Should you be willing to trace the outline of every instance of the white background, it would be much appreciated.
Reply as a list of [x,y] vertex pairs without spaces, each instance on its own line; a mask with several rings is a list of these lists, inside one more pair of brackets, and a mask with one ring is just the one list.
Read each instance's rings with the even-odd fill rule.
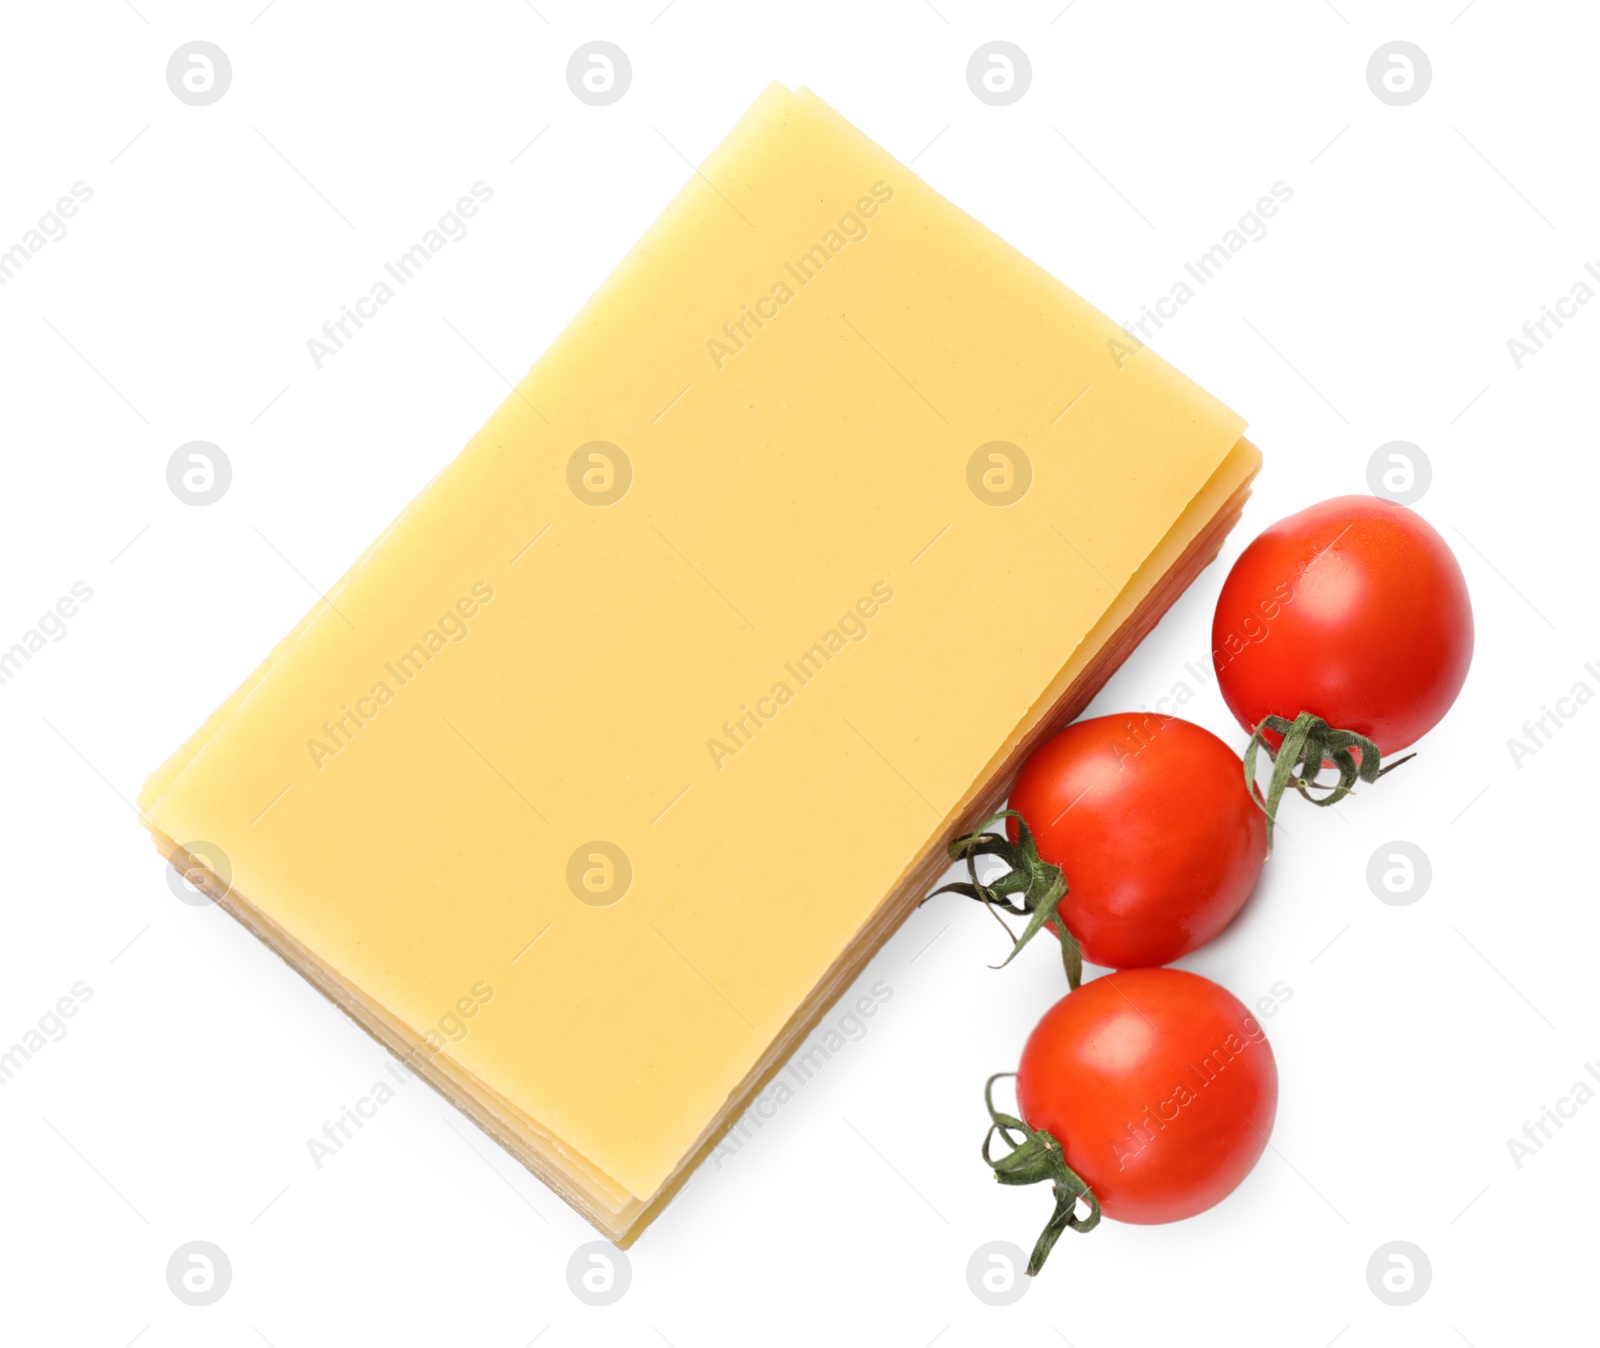
[[[79,180],[94,197],[0,292],[1,646],[81,580],[94,597],[0,694],[9,867],[0,955],[0,1048],[21,1037],[80,980],[93,999],[0,1090],[2,1338],[26,1344],[813,1344],[819,1336],[871,1344],[1456,1344],[1593,1341],[1597,1101],[1518,1169],[1506,1143],[1600,1059],[1593,838],[1596,704],[1518,768],[1505,743],[1600,658],[1592,599],[1597,303],[1517,370],[1505,342],[1600,260],[1593,7],[1485,1],[1276,0],[1234,5],[953,1],[782,5],[481,0],[449,6],[89,0],[4,7],[0,70],[0,250],[14,243]],[[967,1258],[989,1239],[1029,1246],[1050,1205],[1044,1192],[999,1189],[979,1159],[982,1077],[1007,1066],[1059,987],[1059,967],[1040,950],[999,974],[1000,936],[977,906],[942,899],[918,912],[864,975],[894,990],[870,1028],[722,1168],[705,1167],[633,1250],[630,1291],[604,1310],[575,1299],[565,1269],[590,1228],[423,1085],[413,1085],[319,1172],[305,1142],[378,1077],[383,1052],[222,912],[179,904],[129,803],[139,785],[480,424],[707,152],[771,78],[809,86],[941,191],[1118,319],[1133,319],[1280,180],[1295,194],[1269,228],[1156,337],[1161,353],[1248,418],[1267,461],[1242,528],[1095,704],[1103,712],[1148,705],[1203,663],[1223,568],[1266,523],[1325,496],[1365,490],[1368,457],[1390,439],[1421,445],[1435,476],[1419,507],[1459,553],[1476,605],[1478,655],[1461,700],[1412,765],[1334,813],[1300,805],[1244,917],[1186,963],[1252,1001],[1282,981],[1293,993],[1266,1022],[1283,1080],[1274,1147],[1232,1199],[1189,1223],[1069,1235],[1019,1304],[995,1309],[968,1290]],[[478,180],[495,192],[470,229],[319,371],[305,343]],[[625,48],[634,81],[613,107],[586,107],[566,86],[568,54],[593,37]],[[223,446],[235,477],[222,501],[197,510],[167,490],[168,456],[196,438]],[[967,89],[967,57],[995,37],[1029,53],[1032,85],[1011,107],[986,107]],[[229,53],[233,83],[211,107],[187,107],[167,89],[168,55],[198,37]],[[1428,52],[1432,86],[1409,108],[1381,103],[1364,76],[1373,49],[1402,37]],[[189,1307],[167,1289],[168,1255],[195,1238],[226,1250],[233,1282],[214,1306]],[[1364,879],[1369,856],[1392,838],[1424,848],[1434,881],[1412,906],[1380,904]],[[1368,1290],[1368,1256],[1397,1238],[1427,1251],[1433,1283],[1416,1305],[1394,1309]],[[1242,743],[1212,688],[1184,712]]]

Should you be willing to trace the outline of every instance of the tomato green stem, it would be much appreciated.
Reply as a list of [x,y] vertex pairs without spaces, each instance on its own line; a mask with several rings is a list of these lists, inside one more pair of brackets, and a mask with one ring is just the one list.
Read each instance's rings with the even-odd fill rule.
[[[1267,817],[1267,837],[1270,850],[1278,808],[1286,789],[1292,785],[1302,797],[1319,807],[1332,806],[1352,793],[1356,781],[1370,784],[1414,755],[1381,766],[1380,750],[1373,740],[1356,732],[1333,728],[1324,720],[1303,710],[1292,722],[1280,716],[1267,716],[1257,725],[1242,759],[1247,789]],[[1265,747],[1274,767],[1264,801],[1256,783],[1258,754]],[[1332,763],[1339,773],[1337,782],[1319,784],[1316,780],[1326,763]],[[1265,738],[1269,731],[1281,737],[1279,747],[1274,752]]]
[[[954,882],[934,891],[929,897],[951,891],[984,903],[1005,927],[998,910],[1028,919],[1021,936],[1015,936],[1012,951],[997,969],[1009,963],[1047,922],[1061,938],[1062,958],[1070,989],[1076,990],[1082,982],[1083,960],[1081,948],[1059,914],[1059,903],[1069,890],[1062,869],[1041,859],[1026,820],[1015,810],[1007,809],[982,822],[977,831],[954,840],[947,849],[952,860],[966,862],[971,882]],[[989,883],[980,882],[977,871],[978,856],[997,856],[1008,869]],[[1018,842],[1012,843],[1003,831],[989,832],[992,825],[1008,818],[1018,821]]]
[[[1101,1219],[1100,1205],[1087,1183],[1066,1164],[1062,1143],[1047,1131],[1034,1129],[1021,1118],[998,1111],[993,1103],[993,1088],[995,1080],[1015,1073],[996,1073],[987,1080],[984,1100],[992,1121],[980,1151],[1000,1184],[1021,1185],[1050,1181],[1055,1199],[1055,1210],[1034,1246],[1025,1272],[1031,1276],[1039,1272],[1062,1233],[1069,1228],[1083,1234],[1093,1229]],[[991,1146],[997,1132],[1011,1149],[1000,1158],[991,1157]],[[1089,1206],[1085,1217],[1077,1216],[1077,1203],[1081,1199]]]

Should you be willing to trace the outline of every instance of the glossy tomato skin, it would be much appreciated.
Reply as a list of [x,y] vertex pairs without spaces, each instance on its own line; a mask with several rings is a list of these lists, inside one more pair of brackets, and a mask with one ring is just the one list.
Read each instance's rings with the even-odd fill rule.
[[1224,700],[1243,726],[1252,731],[1268,714],[1293,719],[1303,710],[1374,740],[1385,756],[1404,749],[1432,728],[1448,711],[1465,681],[1473,650],[1474,627],[1469,594],[1459,564],[1443,538],[1414,511],[1377,497],[1353,496],[1327,500],[1276,523],[1249,545],[1234,565],[1219,596],[1212,632],[1213,656]]
[[1265,1150],[1277,1109],[1277,1070],[1273,1053],[1258,1022],[1238,999],[1210,980],[1186,971],[1160,968],[1118,971],[1087,982],[1048,1011],[1026,1042],[1018,1072],[1017,1095],[1023,1119],[1061,1141],[1068,1165],[1090,1185],[1106,1216],[1136,1224],[1166,1223],[1195,1215],[1220,1202],[1239,1185]]
[[[1061,867],[1070,889],[1058,908],[1090,962],[1114,969],[1166,964],[1210,941],[1234,918],[1256,886],[1267,854],[1265,816],[1245,787],[1238,754],[1210,732],[1179,718],[1140,713],[1094,718],[1075,723],[1040,746],[1020,771],[1009,802],[1028,822],[1042,859]],[[1015,842],[1016,821],[1007,822]]]

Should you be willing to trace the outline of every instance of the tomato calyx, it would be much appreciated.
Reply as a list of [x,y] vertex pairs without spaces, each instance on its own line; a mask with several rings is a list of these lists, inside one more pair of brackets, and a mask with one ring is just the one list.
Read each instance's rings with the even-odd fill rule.
[[[1292,785],[1302,797],[1319,807],[1332,806],[1352,793],[1357,780],[1369,784],[1414,756],[1410,755],[1382,766],[1380,749],[1373,740],[1354,731],[1333,728],[1324,720],[1303,710],[1293,721],[1271,714],[1258,723],[1242,758],[1247,789],[1267,818],[1267,842],[1270,849],[1278,808],[1286,789]],[[1265,747],[1274,768],[1264,801],[1256,784],[1258,754]],[[1332,763],[1339,775],[1336,782],[1317,783],[1325,763]],[[1281,737],[1275,752],[1265,740],[1269,731]]]
[[[1060,1236],[1069,1229],[1086,1234],[1101,1221],[1101,1206],[1086,1182],[1066,1164],[1063,1145],[1051,1132],[1032,1128],[1022,1118],[997,1111],[992,1097],[994,1081],[1016,1073],[996,1073],[987,1080],[984,1100],[992,1121],[983,1143],[982,1155],[1000,1184],[1026,1185],[1044,1181],[1051,1181],[1056,1209],[1036,1242],[1025,1272],[1030,1276],[1038,1274]],[[1011,1149],[1000,1158],[991,1157],[991,1146],[997,1132]],[[1083,1217],[1077,1216],[1077,1204],[1080,1199],[1087,1203],[1088,1213]]]
[[[997,968],[1004,968],[1047,922],[1060,938],[1063,962],[1070,989],[1076,990],[1082,983],[1083,957],[1079,944],[1057,911],[1061,900],[1069,890],[1062,868],[1041,859],[1031,831],[1021,813],[1007,808],[983,822],[976,831],[952,841],[947,851],[953,861],[966,861],[970,882],[954,882],[934,891],[929,897],[951,891],[984,903],[1015,941],[1011,952]],[[979,880],[976,863],[979,856],[995,856],[1005,863],[1007,870],[987,884]],[[1012,843],[1004,831],[990,832],[991,826],[1007,818],[1018,821],[1018,842]],[[1028,919],[1020,936],[1013,934],[997,910]]]

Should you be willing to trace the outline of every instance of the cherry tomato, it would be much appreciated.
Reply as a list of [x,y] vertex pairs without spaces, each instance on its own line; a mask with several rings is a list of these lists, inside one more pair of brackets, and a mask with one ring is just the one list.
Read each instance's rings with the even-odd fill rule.
[[1213,623],[1213,657],[1223,698],[1240,723],[1251,732],[1270,714],[1292,720],[1303,711],[1374,741],[1384,758],[1412,744],[1444,717],[1464,683],[1473,652],[1474,626],[1466,584],[1457,561],[1442,537],[1412,510],[1379,498],[1351,495],[1326,501],[1279,521],[1255,539],[1237,560],[1221,591]]
[[1241,1002],[1214,982],[1187,971],[1156,968],[1127,970],[1093,979],[1057,1002],[1027,1039],[1016,1080],[1021,1117],[1033,1128],[1051,1133],[1063,1146],[1066,1164],[1086,1182],[1106,1215],[1133,1224],[1163,1223],[1194,1216],[1222,1200],[1239,1185],[1265,1150],[1277,1107],[1277,1068],[1262,1027]]
[[[1267,853],[1265,816],[1244,785],[1238,754],[1205,729],[1178,718],[1144,713],[1094,718],[1075,723],[1040,746],[1022,768],[1009,803],[1027,821],[1042,859],[1061,867],[1069,888],[1058,909],[1089,961],[1114,969],[1166,964],[1210,941],[1235,917],[1257,884]],[[1019,837],[1015,819],[1007,821],[1013,843]]]

